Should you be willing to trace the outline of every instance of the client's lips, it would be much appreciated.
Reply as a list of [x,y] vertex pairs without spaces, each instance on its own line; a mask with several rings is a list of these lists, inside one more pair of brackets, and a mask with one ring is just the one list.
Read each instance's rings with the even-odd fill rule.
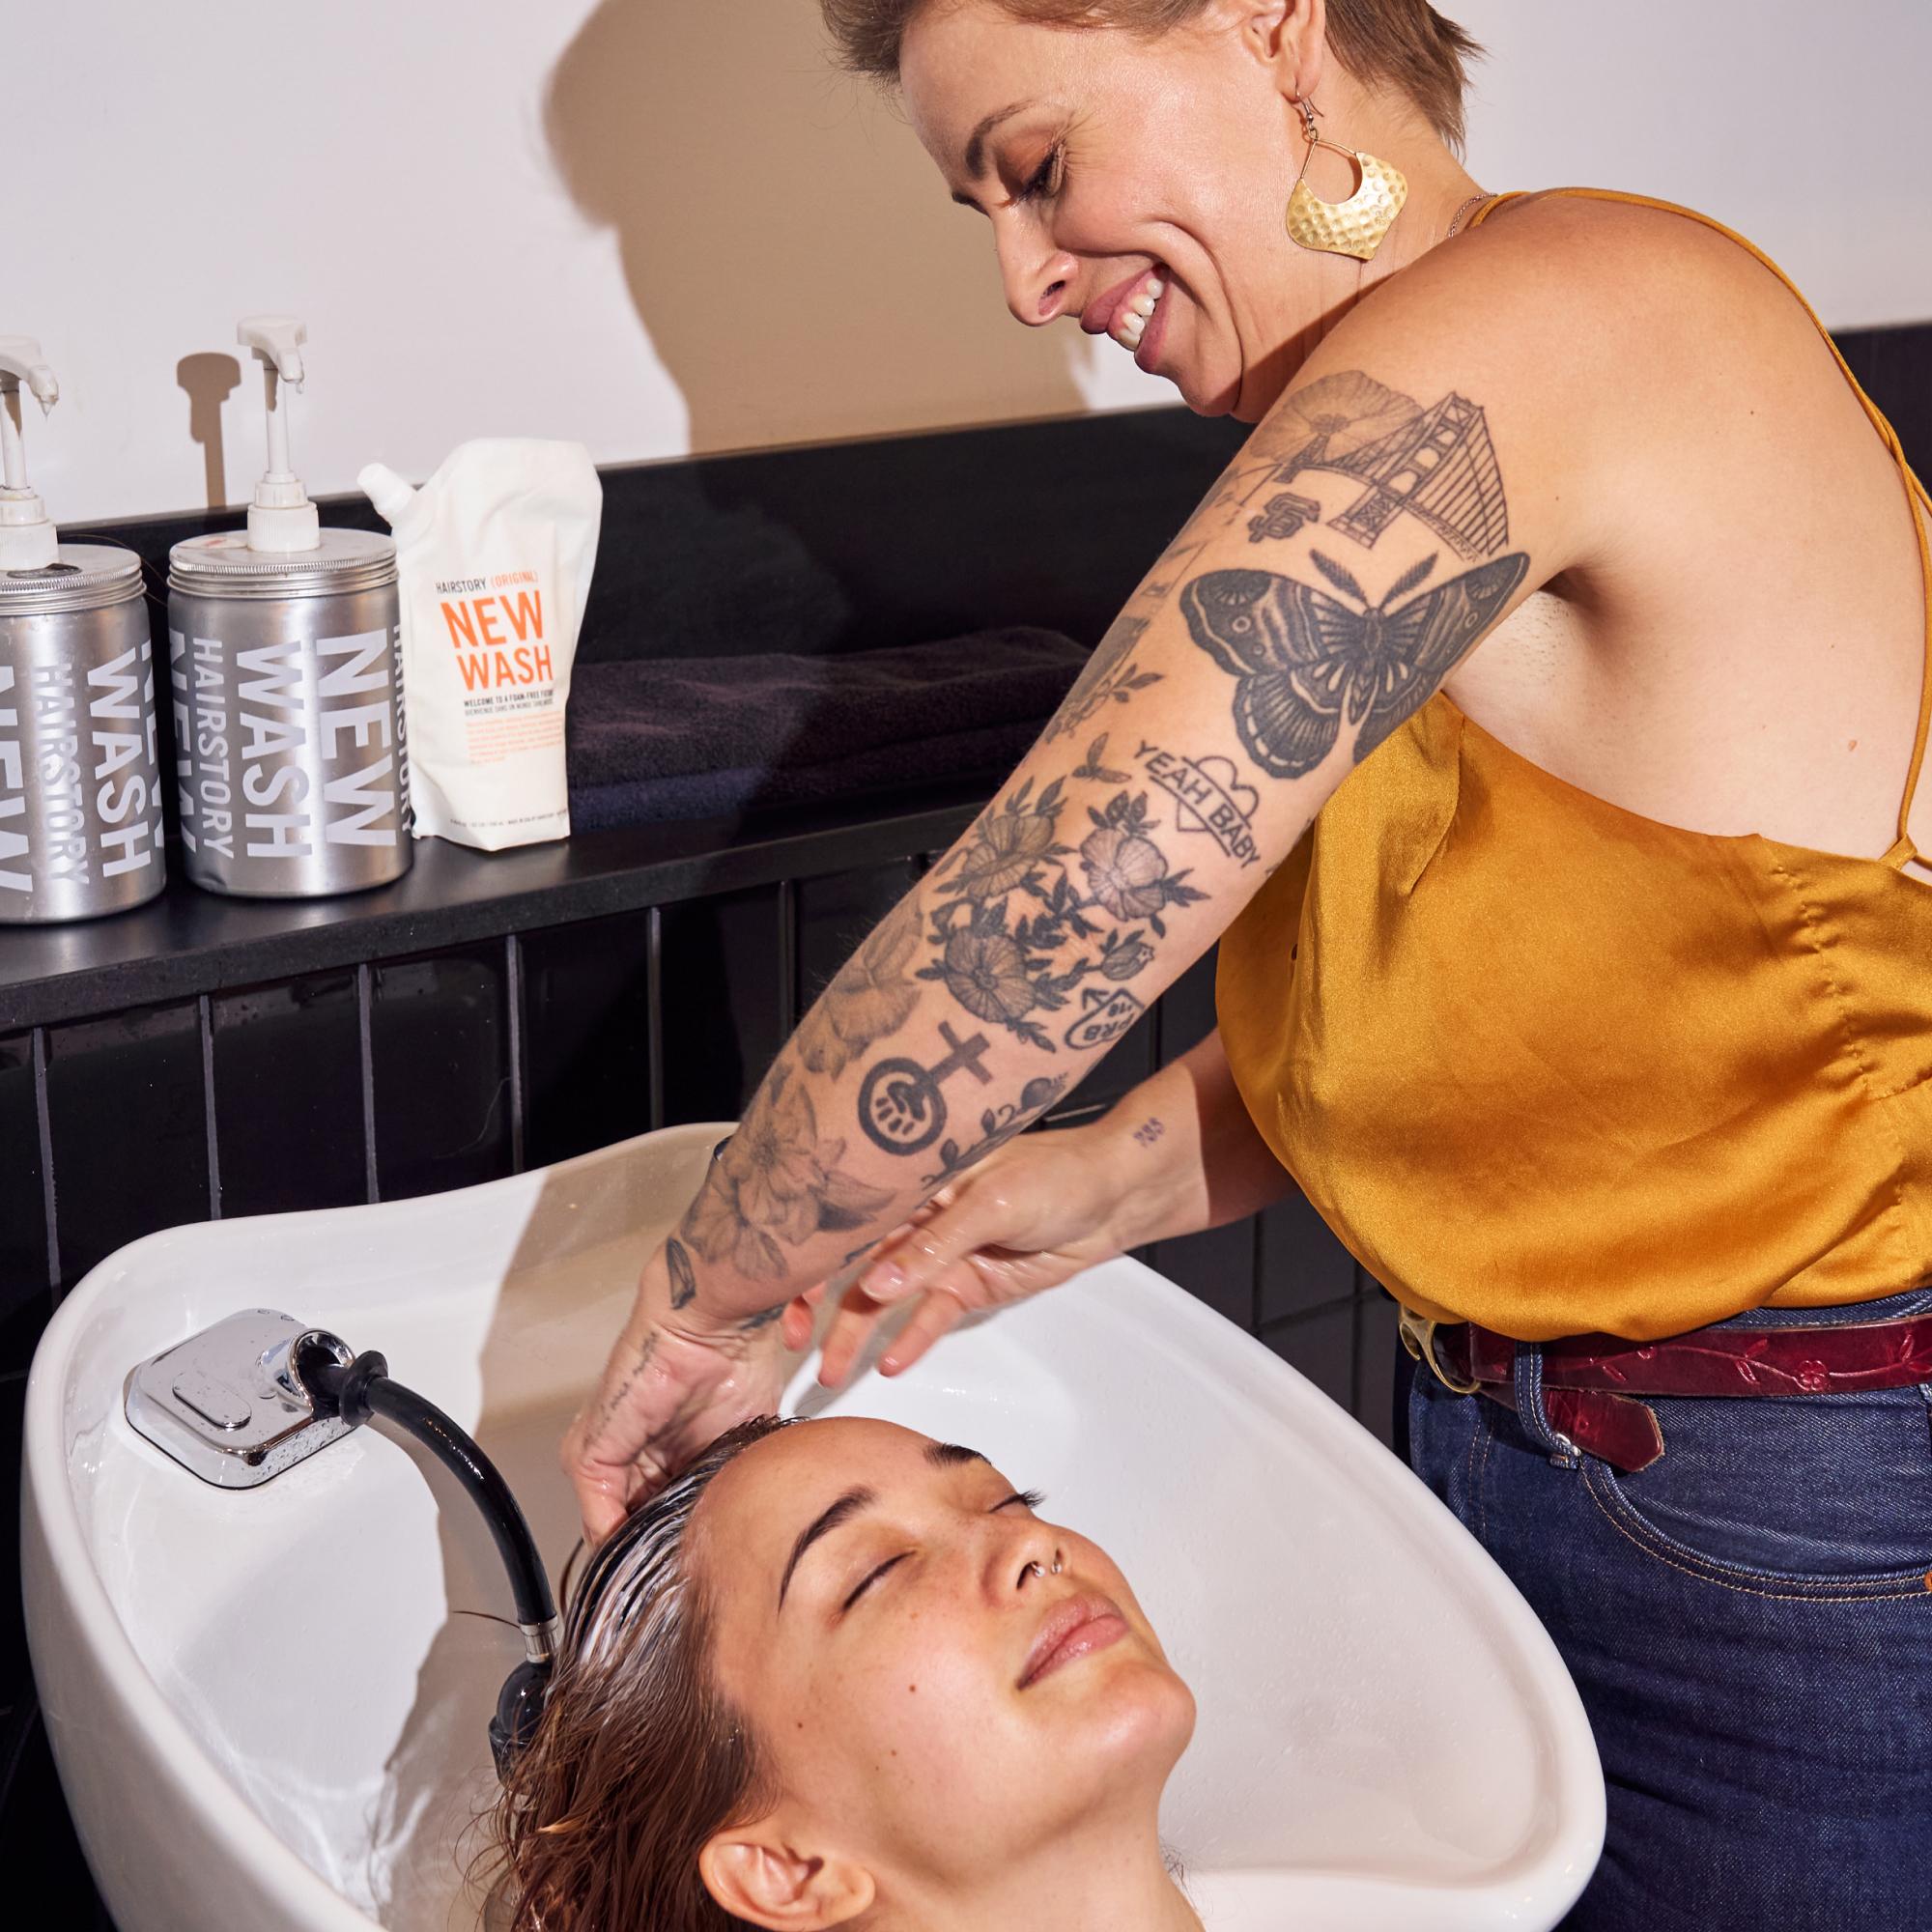
[[1128,1626],[1117,1606],[1103,1595],[1086,1594],[1056,1605],[1045,1616],[1030,1649],[1024,1668],[1017,1682],[1022,1690],[1062,1665],[1107,1647],[1128,1634]]

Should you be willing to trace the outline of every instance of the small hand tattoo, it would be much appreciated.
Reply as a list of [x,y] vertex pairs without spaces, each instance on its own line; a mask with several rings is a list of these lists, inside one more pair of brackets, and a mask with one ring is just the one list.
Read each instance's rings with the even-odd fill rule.
[[684,1246],[675,1236],[668,1238],[666,1246],[668,1267],[670,1280],[670,1305],[673,1310],[682,1310],[696,1297],[696,1286],[694,1269]]

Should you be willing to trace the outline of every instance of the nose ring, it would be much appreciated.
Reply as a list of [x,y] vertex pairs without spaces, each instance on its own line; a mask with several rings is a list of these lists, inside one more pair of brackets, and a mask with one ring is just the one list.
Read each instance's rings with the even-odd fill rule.
[[[1035,1576],[1043,1577],[1049,1574],[1037,1560],[1033,1560],[1026,1566]],[[1056,1549],[1056,1557],[1050,1574],[1057,1575],[1062,1574],[1063,1566],[1060,1552]]]

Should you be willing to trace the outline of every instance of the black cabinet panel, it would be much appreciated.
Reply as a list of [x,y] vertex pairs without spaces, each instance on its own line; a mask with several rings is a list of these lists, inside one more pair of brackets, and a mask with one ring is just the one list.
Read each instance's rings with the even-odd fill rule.
[[1163,1064],[1174,1061],[1206,1037],[1217,1025],[1214,1001],[1214,986],[1218,949],[1211,949],[1171,985],[1159,1002],[1160,1021],[1159,1058]]
[[1297,1188],[1262,1214],[1259,1240],[1260,1306],[1258,1320],[1264,1325],[1350,1296],[1355,1290],[1357,1275],[1354,1260]]
[[9,1888],[20,1902],[41,1898],[43,1906],[16,1905],[23,1922],[53,1923],[76,1932],[115,1932],[111,1920],[99,1901],[64,1801],[40,1714],[30,1696],[0,1727],[0,1763],[14,1771],[0,1812],[0,1867],[6,1871]]
[[661,958],[663,1011],[665,1118],[667,1123],[737,1119],[783,1041],[795,984],[784,894],[776,887],[668,905],[662,915]]
[[383,1199],[405,1198],[498,1178],[512,1171],[512,1082],[503,947],[493,945],[378,965],[373,971],[371,1032],[379,1192]]
[[51,1311],[49,1262],[44,1226],[44,1192],[34,1085],[33,1041],[30,1034],[0,1040],[0,1374],[28,1365],[42,1326]]
[[212,997],[213,1060],[220,1212],[228,1216],[359,1204],[367,1198],[367,1163],[356,974],[343,971]]
[[1386,1445],[1397,1448],[1406,1457],[1406,1427],[1398,1434],[1392,1402],[1395,1357],[1408,1362],[1397,1335],[1398,1308],[1393,1299],[1378,1287],[1372,1287],[1356,1300],[1356,1416]]
[[1250,1332],[1254,1329],[1256,1297],[1254,1231],[1251,1221],[1244,1221],[1157,1242],[1147,1251],[1148,1264],[1182,1286],[1212,1308]]
[[1352,1410],[1355,1403],[1356,1310],[1352,1301],[1264,1329],[1261,1339],[1345,1408]]
[[[4,1787],[10,1757],[5,1746],[24,1727],[34,1693],[26,1640],[21,1589],[16,1585],[0,1590],[0,1789]],[[0,1531],[10,1555],[19,1549],[19,1509],[26,1376],[22,1371],[0,1376]]]
[[65,1285],[71,1285],[101,1259],[134,1238],[163,1227],[209,1218],[211,1208],[203,1054],[197,1003],[191,1001],[48,1030],[46,1070],[60,1263]]
[[651,1049],[652,912],[645,911],[532,933],[522,941],[523,1030],[526,1105],[526,1163],[540,1167],[649,1130],[652,1123]]

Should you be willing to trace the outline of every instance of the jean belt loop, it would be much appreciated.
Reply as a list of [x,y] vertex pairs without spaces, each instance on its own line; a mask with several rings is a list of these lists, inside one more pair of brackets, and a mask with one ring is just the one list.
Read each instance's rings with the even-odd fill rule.
[[1531,1436],[1548,1452],[1548,1461],[1558,1467],[1575,1468],[1580,1465],[1577,1445],[1568,1435],[1550,1427],[1544,1406],[1543,1354],[1541,1344],[1519,1341],[1515,1348],[1514,1387],[1519,1416]]

